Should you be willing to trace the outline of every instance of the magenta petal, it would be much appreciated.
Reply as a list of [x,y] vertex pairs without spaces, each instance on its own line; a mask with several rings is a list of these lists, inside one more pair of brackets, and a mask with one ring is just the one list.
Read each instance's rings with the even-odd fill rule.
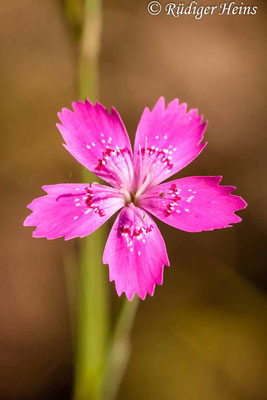
[[57,125],[66,143],[65,147],[82,165],[115,187],[120,187],[121,183],[128,184],[133,180],[132,150],[128,135],[117,111],[113,107],[110,114],[104,106],[98,103],[94,106],[87,99],[85,103],[79,101],[73,104],[74,112],[64,108],[58,115],[62,123]]
[[191,177],[174,180],[160,185],[149,190],[145,194],[140,197],[140,207],[142,207],[164,222],[179,229],[190,232],[196,232],[213,230],[232,226],[231,224],[240,222],[241,218],[233,213],[237,211],[245,208],[247,204],[242,198],[231,194],[235,187],[231,186],[219,186],[222,177]]
[[47,192],[46,196],[37,198],[27,207],[33,211],[24,222],[24,226],[35,226],[37,227],[33,233],[33,237],[44,237],[48,239],[53,239],[65,236],[65,240],[77,237],[83,237],[88,235],[94,231],[110,218],[113,214],[123,206],[124,202],[122,197],[116,189],[94,183],[95,184],[62,184],[43,186],[43,189]]
[[110,277],[110,281],[114,280],[117,292],[119,296],[125,291],[128,300],[132,300],[135,293],[143,300],[148,293],[153,296],[155,284],[162,284],[163,278],[163,269],[164,265],[169,265],[169,262],[164,241],[160,232],[155,223],[147,213],[131,204],[130,206],[122,209],[113,226],[107,241],[104,252],[103,259],[103,264],[109,264]]
[[162,96],[151,111],[147,108],[145,108],[137,129],[134,150],[134,163],[136,168],[142,176],[139,181],[143,182],[144,173],[140,169],[146,170],[150,175],[150,181],[153,186],[161,182],[179,171],[196,158],[201,151],[205,147],[206,143],[200,144],[203,138],[204,132],[207,122],[202,123],[202,117],[198,115],[197,110],[192,110],[186,113],[186,104],[179,104],[177,99],[173,100],[165,109],[165,102]]

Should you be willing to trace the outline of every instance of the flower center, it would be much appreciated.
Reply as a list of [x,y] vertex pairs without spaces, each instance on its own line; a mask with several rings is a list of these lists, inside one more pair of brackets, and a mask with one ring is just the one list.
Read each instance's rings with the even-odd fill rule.
[[139,203],[138,200],[137,192],[131,191],[133,192],[131,192],[124,188],[121,188],[120,192],[123,194],[125,202],[126,207],[127,206],[132,203],[136,206],[138,206]]

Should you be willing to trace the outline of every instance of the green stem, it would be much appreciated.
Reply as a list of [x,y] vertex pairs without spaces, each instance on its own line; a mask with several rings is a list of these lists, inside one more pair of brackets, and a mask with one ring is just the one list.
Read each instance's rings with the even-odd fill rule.
[[[73,400],[111,400],[115,398],[124,372],[127,364],[130,352],[130,344],[129,337],[138,303],[137,297],[130,303],[126,298],[122,302],[122,306],[113,333],[108,342],[109,322],[109,313],[107,299],[107,269],[102,266],[102,255],[104,244],[104,229],[103,227],[82,241],[80,265],[78,281],[78,316],[76,338],[75,380]],[[79,73],[79,95],[82,100],[88,98],[92,101],[96,100],[98,93],[98,61],[101,25],[101,7],[100,0],[84,0],[84,6],[82,30],[80,48]],[[74,16],[79,14],[79,8],[82,0],[66,0],[69,21],[77,21],[78,28],[80,20]],[[94,175],[87,171],[83,175],[83,180],[88,183],[98,179]]]
[[112,335],[109,348],[105,367],[103,387],[103,399],[107,400],[111,400],[115,399],[124,373],[129,359],[131,347],[130,344],[130,334],[133,324],[139,302],[139,298],[135,297],[131,303],[125,297],[122,301],[122,304],[115,327],[113,335]]
[[[101,390],[104,365],[106,355],[107,337],[109,322],[109,315],[107,301],[107,282],[105,282],[105,276],[107,272],[102,263],[102,256],[104,244],[104,229],[102,227],[93,234],[82,240],[80,266],[78,288],[78,319],[76,353],[74,400],[100,400],[102,397]],[[98,66],[98,60],[100,36],[101,16],[101,6],[99,0],[85,0],[84,7],[84,21],[81,40],[79,70],[79,93],[81,99],[88,98],[93,102],[97,98]],[[87,171],[82,173],[84,182],[91,182],[97,180],[94,175]]]
[[106,354],[107,337],[108,327],[108,314],[106,292],[108,283],[105,280],[106,270],[101,263],[103,248],[103,230],[101,229],[83,240],[79,277],[78,310],[78,323],[76,353],[76,366],[75,383],[74,400],[98,400],[102,399],[101,389],[102,387],[102,379]]
[[98,93],[98,59],[100,48],[101,24],[101,0],[85,0],[84,7],[84,20],[83,29],[80,46],[79,80],[79,92],[82,99],[89,97],[91,101],[96,100]]
[[82,23],[83,17],[82,18],[83,12],[83,0],[61,0],[62,4],[64,8],[65,17],[69,24],[69,26],[74,36],[78,39],[79,39],[81,32]]

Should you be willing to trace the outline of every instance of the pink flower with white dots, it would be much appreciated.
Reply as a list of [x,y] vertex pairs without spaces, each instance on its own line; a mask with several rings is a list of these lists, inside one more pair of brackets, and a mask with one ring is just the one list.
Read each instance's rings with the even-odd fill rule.
[[186,104],[179,104],[176,98],[165,107],[164,98],[160,98],[151,112],[147,107],[138,125],[133,153],[128,134],[117,112],[113,107],[110,114],[101,104],[92,105],[89,101],[73,103],[73,112],[65,108],[58,114],[62,124],[57,125],[65,141],[64,145],[77,161],[111,185],[107,186],[98,183],[84,184],[63,184],[43,186],[47,195],[34,200],[28,207],[33,212],[25,219],[24,226],[37,226],[32,237],[52,239],[62,237],[66,240],[89,235],[121,208],[109,235],[103,255],[103,264],[109,264],[110,281],[114,280],[118,296],[124,292],[131,301],[135,293],[142,299],[154,293],[155,284],[162,284],[164,265],[170,266],[164,240],[150,213],[167,224],[188,232],[197,232],[230,227],[242,220],[234,212],[247,207],[245,202],[241,197],[230,194],[236,188],[232,186],[219,186],[222,177],[189,177],[160,183],[179,171],[196,158],[207,144],[201,143],[207,123],[202,121],[196,110],[186,111]]

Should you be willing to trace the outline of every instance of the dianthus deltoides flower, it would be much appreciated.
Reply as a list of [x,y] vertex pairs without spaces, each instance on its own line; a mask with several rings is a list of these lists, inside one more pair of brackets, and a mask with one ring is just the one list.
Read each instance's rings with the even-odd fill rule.
[[197,157],[207,143],[201,143],[207,122],[202,122],[202,116],[198,116],[197,110],[186,111],[186,104],[179,104],[176,98],[165,107],[164,98],[160,98],[152,110],[145,108],[137,129],[133,151],[125,128],[117,111],[113,107],[110,114],[102,104],[92,105],[89,101],[73,103],[73,112],[65,108],[58,115],[62,123],[57,126],[67,144],[63,144],[78,162],[111,185],[107,186],[98,183],[82,184],[62,184],[42,186],[47,195],[36,199],[27,207],[33,211],[26,219],[23,225],[36,227],[32,237],[52,239],[63,237],[67,240],[77,237],[87,236],[108,220],[113,214],[120,210],[110,233],[104,250],[103,263],[109,265],[110,281],[114,280],[118,295],[125,293],[130,301],[135,293],[143,300],[148,292],[152,296],[156,284],[162,284],[164,265],[170,266],[164,240],[156,224],[150,214],[169,225],[187,232],[197,232],[230,227],[242,219],[233,213],[246,207],[245,201],[240,197],[230,194],[236,188],[232,186],[219,186],[222,176],[200,176],[177,179],[161,183],[183,168]]

